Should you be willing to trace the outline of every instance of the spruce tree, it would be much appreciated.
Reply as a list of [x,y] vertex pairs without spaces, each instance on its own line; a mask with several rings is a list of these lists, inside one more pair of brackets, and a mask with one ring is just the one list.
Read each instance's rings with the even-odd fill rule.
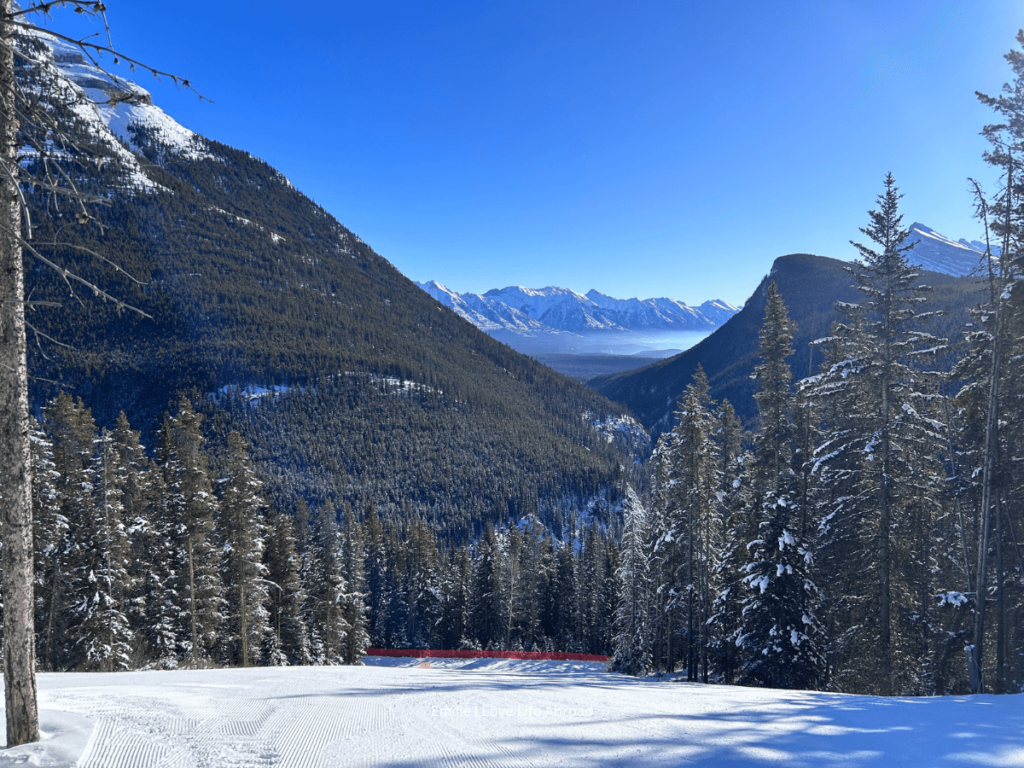
[[812,555],[791,532],[790,508],[786,497],[778,495],[775,489],[770,489],[763,497],[759,537],[750,543],[750,557],[744,580],[751,593],[744,601],[742,630],[737,642],[743,650],[745,662],[740,681],[744,684],[783,688],[816,688],[824,673],[825,661],[820,645],[824,636],[813,607],[819,595],[810,574]]
[[[912,246],[898,210],[900,194],[890,173],[867,228],[861,229],[873,245],[854,244],[862,259],[851,269],[864,299],[861,305],[838,304],[837,310],[845,317],[832,336],[840,337],[833,345],[846,349],[816,383],[813,391],[821,398],[837,395],[857,403],[847,402],[823,437],[817,456],[822,478],[841,482],[842,491],[829,490],[834,508],[825,511],[830,538],[859,538],[869,558],[862,564],[862,575],[869,583],[858,597],[865,612],[852,618],[850,642],[871,653],[861,655],[862,683],[867,691],[886,694],[903,690],[895,675],[906,652],[897,647],[901,636],[898,627],[911,621],[917,607],[910,604],[913,560],[898,556],[899,551],[910,552],[912,547],[902,538],[912,530],[911,510],[920,506],[920,495],[935,494],[944,477],[935,463],[942,440],[939,418],[941,413],[932,383],[938,376],[922,369],[922,362],[944,347],[944,342],[922,331],[927,289],[919,283],[918,271],[907,262],[907,253]],[[860,530],[844,529],[845,520]],[[840,469],[832,472],[827,465],[836,464]]]
[[504,636],[504,628],[501,607],[501,553],[493,527],[488,524],[483,535],[476,545],[474,561],[472,610],[471,615],[472,637],[484,648],[499,647]]
[[93,469],[95,480],[95,508],[86,516],[76,522],[76,544],[69,574],[73,601],[72,608],[73,628],[70,634],[75,647],[76,667],[80,669],[106,671],[129,668],[133,634],[125,608],[125,596],[130,589],[129,561],[131,548],[125,519],[124,495],[130,481],[131,467],[124,464],[112,433],[104,428],[98,441],[98,450]]
[[275,662],[279,664],[302,665],[310,663],[307,628],[303,616],[306,597],[301,578],[302,561],[298,550],[293,517],[279,510],[271,516],[271,531],[267,543],[264,560],[267,570],[267,578],[270,583],[269,620],[275,639],[270,657],[280,653]]
[[649,530],[646,510],[631,487],[627,486],[623,507],[623,530],[619,566],[616,574],[618,583],[618,602],[615,619],[615,635],[613,639],[613,654],[610,665],[613,670],[636,676],[643,676],[651,672],[650,634]]
[[43,409],[45,427],[53,446],[53,468],[60,509],[48,520],[40,520],[40,539],[36,544],[37,558],[42,567],[36,599],[39,634],[37,645],[41,669],[53,671],[64,669],[72,662],[71,647],[65,640],[77,617],[71,615],[75,600],[73,578],[84,574],[70,574],[83,542],[77,537],[95,513],[92,467],[94,453],[95,424],[90,411],[80,399],[74,400],[63,391]]
[[351,628],[345,617],[344,606],[347,586],[343,575],[340,552],[341,544],[335,511],[329,507],[317,511],[309,546],[309,570],[306,581],[307,626],[309,630],[311,653],[315,664],[344,664],[344,642]]
[[[675,412],[676,426],[661,444],[660,459],[663,465],[661,481],[665,489],[661,503],[666,506],[659,516],[665,530],[658,532],[658,549],[670,544],[670,555],[662,569],[669,583],[658,586],[669,593],[665,609],[669,620],[669,638],[680,630],[689,681],[708,680],[709,620],[712,607],[711,582],[721,548],[721,474],[718,420],[709,393],[710,387],[703,369],[699,365]],[[668,654],[670,666],[674,666],[675,651]]]
[[792,341],[794,328],[775,282],[770,283],[758,352],[760,361],[753,373],[760,386],[755,396],[759,409],[759,428],[754,440],[754,458],[747,466],[751,486],[748,515],[757,522],[757,537],[746,544],[749,560],[743,569],[748,594],[743,603],[742,625],[736,642],[745,654],[741,682],[787,688],[816,687],[824,671],[823,634],[816,618],[817,591],[811,573],[812,555],[809,545],[799,538],[798,529],[803,513],[795,504],[799,489],[799,476],[792,468],[793,442],[797,432],[793,414],[795,402],[791,387],[792,376],[787,360],[793,353]]
[[226,624],[223,630],[232,642],[230,662],[245,667],[260,663],[261,654],[272,634],[268,606],[270,599],[267,567],[263,562],[267,529],[265,520],[266,504],[259,494],[262,483],[257,479],[248,455],[248,446],[237,431],[232,430],[228,436],[226,457],[220,482],[219,523],[223,540],[223,576]]
[[163,474],[164,490],[158,535],[166,537],[159,578],[163,580],[156,588],[155,620],[163,658],[169,658],[171,642],[176,647],[178,656],[192,666],[205,664],[218,639],[224,616],[224,601],[221,567],[222,550],[218,548],[214,529],[218,508],[209,473],[209,458],[204,448],[204,438],[201,431],[202,415],[195,412],[189,399],[181,397],[174,415],[166,415],[158,437],[158,460]]
[[365,559],[366,555],[361,526],[355,518],[350,505],[346,505],[345,526],[340,552],[342,574],[345,580],[346,586],[342,607],[343,616],[349,628],[343,642],[341,658],[342,662],[349,665],[361,663],[369,643],[369,620],[366,599]]

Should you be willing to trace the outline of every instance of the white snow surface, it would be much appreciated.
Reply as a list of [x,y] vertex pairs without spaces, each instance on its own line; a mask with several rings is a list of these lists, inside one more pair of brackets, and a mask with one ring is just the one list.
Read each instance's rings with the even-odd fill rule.
[[1024,766],[1024,696],[954,696],[930,698],[883,698],[640,680],[606,672],[600,663],[502,660],[433,660],[428,670],[417,659],[368,659],[364,667],[278,668],[38,675],[45,740],[0,754],[0,765],[77,766],[81,768],[216,768],[234,766],[309,768],[343,766],[735,766],[819,767],[900,766]]

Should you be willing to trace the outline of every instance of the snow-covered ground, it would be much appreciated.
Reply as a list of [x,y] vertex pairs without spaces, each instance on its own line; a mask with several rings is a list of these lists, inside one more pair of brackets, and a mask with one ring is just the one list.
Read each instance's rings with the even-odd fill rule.
[[516,766],[878,766],[1024,766],[1024,696],[893,699],[644,681],[607,673],[599,663],[497,660],[434,660],[428,670],[412,659],[370,659],[364,668],[305,668],[81,674],[44,674],[39,676],[44,742],[0,754],[0,765],[72,765],[93,768],[162,768],[254,766]]

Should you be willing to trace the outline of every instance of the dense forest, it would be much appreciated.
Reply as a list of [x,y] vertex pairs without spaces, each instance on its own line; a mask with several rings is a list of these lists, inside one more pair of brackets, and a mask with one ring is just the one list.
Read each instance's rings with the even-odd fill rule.
[[268,506],[245,439],[233,430],[217,452],[204,439],[203,417],[182,397],[158,428],[155,455],[148,454],[123,413],[112,429],[99,429],[82,401],[62,392],[46,404],[32,434],[34,528],[36,555],[35,605],[38,665],[42,671],[74,670],[356,663],[369,647],[498,648],[609,653],[611,644],[618,553],[613,530],[591,516],[569,516],[558,539],[532,513],[500,528],[487,523],[476,541],[457,546],[434,525],[410,515],[383,520],[374,507],[310,508],[300,496],[292,509]]

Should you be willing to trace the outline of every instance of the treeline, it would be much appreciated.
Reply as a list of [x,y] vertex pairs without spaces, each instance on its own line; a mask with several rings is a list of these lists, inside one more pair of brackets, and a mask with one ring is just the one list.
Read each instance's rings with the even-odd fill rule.
[[[1024,293],[1021,289],[1019,196],[1011,182],[994,204],[978,197],[987,225],[1000,240],[1002,260],[985,259],[989,301],[979,308],[961,346],[928,334],[929,293],[907,261],[897,190],[890,174],[865,232],[870,246],[857,245],[861,258],[851,270],[863,300],[839,304],[830,335],[816,342],[825,360],[818,374],[793,385],[789,363],[794,327],[774,282],[769,288],[754,375],[759,421],[755,434],[745,436],[730,404],[711,401],[706,377],[699,368],[677,407],[674,428],[659,439],[652,464],[654,493],[647,508],[631,493],[625,506],[614,666],[634,674],[684,669],[690,680],[891,695],[1020,691],[1024,680],[1024,512],[1021,505],[1024,471],[1021,467]],[[959,360],[950,373],[942,357],[952,354]]]
[[222,446],[211,452],[202,431],[203,416],[183,397],[158,428],[155,458],[149,456],[122,413],[114,429],[97,430],[88,407],[62,392],[44,407],[32,435],[34,529],[36,553],[36,645],[40,670],[114,670],[154,667],[357,663],[370,643],[395,648],[505,648],[607,653],[610,646],[617,548],[595,520],[571,520],[569,542],[556,541],[534,515],[500,529],[488,525],[479,540],[459,546],[440,540],[430,524],[411,516],[383,523],[372,505],[357,515],[352,508],[323,505],[313,512],[301,497],[292,509],[271,509],[265,501],[243,438],[231,431]]

